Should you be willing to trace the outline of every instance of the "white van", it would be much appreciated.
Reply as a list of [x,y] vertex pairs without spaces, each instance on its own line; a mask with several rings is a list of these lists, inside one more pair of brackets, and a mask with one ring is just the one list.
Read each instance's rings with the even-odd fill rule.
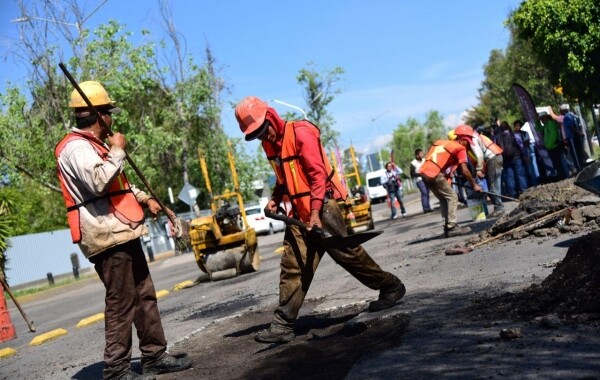
[[381,169],[379,170],[366,173],[366,186],[369,198],[372,203],[376,203],[385,201],[387,197],[387,191],[381,184],[381,177],[385,174],[385,169]]

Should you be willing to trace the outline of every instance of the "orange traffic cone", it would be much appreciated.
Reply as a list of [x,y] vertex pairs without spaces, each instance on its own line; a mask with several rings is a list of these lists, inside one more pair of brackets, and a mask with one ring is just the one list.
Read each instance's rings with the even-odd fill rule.
[[14,326],[11,320],[4,295],[4,289],[0,283],[0,343],[15,338],[16,334]]

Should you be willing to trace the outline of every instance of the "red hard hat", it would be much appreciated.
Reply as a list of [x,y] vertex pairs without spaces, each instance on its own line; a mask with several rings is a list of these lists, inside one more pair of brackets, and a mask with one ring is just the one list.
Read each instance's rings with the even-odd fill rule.
[[455,128],[454,132],[458,137],[463,136],[468,136],[473,137],[474,135],[474,131],[472,127],[467,125],[460,125]]
[[240,129],[247,137],[260,128],[264,123],[268,107],[267,103],[256,97],[252,96],[248,96],[241,100],[235,108],[235,115],[240,127]]

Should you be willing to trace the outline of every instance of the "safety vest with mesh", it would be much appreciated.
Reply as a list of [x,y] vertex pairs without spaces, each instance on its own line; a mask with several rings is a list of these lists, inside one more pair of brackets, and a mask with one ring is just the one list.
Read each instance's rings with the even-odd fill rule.
[[320,144],[320,130],[313,124],[306,121],[301,122],[287,122],[283,132],[281,153],[280,156],[271,143],[265,140],[262,144],[269,162],[273,168],[276,175],[277,184],[281,184],[285,186],[288,195],[292,203],[292,207],[299,219],[307,223],[310,221],[311,207],[311,197],[310,184],[303,166],[300,160],[300,156],[296,145],[295,127],[310,125],[310,130],[319,142],[319,151],[327,172],[327,179],[342,200],[347,199],[347,192],[341,183],[337,174],[332,168],[322,144]]
[[485,150],[489,150],[493,152],[496,155],[501,155],[503,151],[503,149],[486,136],[482,134],[478,134],[479,139],[482,143],[482,148],[484,148],[484,155],[486,154]]
[[467,162],[466,148],[456,141],[439,140],[434,142],[425,157],[425,161],[420,168],[421,175],[432,179],[436,177],[441,173],[447,175],[451,173],[453,167],[458,164]]
[[[110,210],[122,223],[127,224],[133,227],[140,224],[144,219],[144,212],[133,193],[124,172],[121,172],[116,179],[112,181],[107,192],[105,194],[85,200],[78,204],[68,190],[63,174],[58,165],[57,172],[67,210],[67,217],[73,243],[77,243],[81,241],[81,234],[79,208],[95,202],[101,199],[109,198],[111,206]],[[57,145],[55,149],[55,156],[58,161],[60,153],[69,142],[82,139],[88,141],[92,146],[98,155],[105,161],[109,152],[108,148],[99,142],[91,138],[75,132],[71,132],[64,137]]]

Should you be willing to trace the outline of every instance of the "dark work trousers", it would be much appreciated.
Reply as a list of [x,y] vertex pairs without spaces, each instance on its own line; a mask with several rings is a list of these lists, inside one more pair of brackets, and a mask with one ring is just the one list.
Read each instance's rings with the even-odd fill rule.
[[416,184],[420,192],[421,196],[421,201],[422,207],[424,212],[427,212],[432,211],[430,204],[430,195],[429,193],[430,191],[425,184],[422,179],[416,181]]
[[95,265],[95,269],[106,289],[105,302],[105,349],[104,354],[105,368],[103,372],[104,379],[109,379],[117,377],[130,368],[130,360],[132,352],[132,323],[136,327],[141,355],[142,365],[160,360],[166,351],[166,341],[160,318],[155,290],[139,238],[129,242],[113,247],[90,259]]
[[[273,323],[292,328],[302,305],[322,256],[327,252],[337,264],[341,266],[364,285],[375,290],[383,290],[392,289],[399,284],[399,279],[393,274],[383,271],[361,246],[354,248],[332,249],[320,245],[317,239],[309,238],[308,233],[293,225],[287,225],[284,237],[284,251],[280,265],[281,269],[279,291],[279,304],[275,311]],[[333,235],[347,236],[346,227],[339,206],[335,200],[328,200],[324,206],[321,218],[324,229]]]

